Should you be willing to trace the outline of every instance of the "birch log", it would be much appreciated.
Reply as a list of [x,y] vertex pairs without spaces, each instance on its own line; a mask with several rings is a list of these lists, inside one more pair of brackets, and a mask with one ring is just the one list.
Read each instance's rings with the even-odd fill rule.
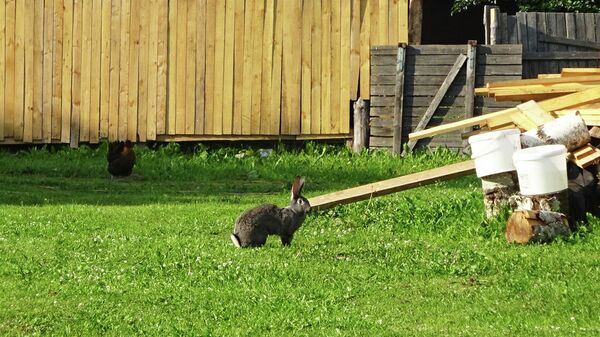
[[482,183],[483,197],[485,212],[486,217],[489,218],[497,216],[502,208],[510,205],[509,200],[510,197],[518,193],[519,189],[516,171],[505,172],[484,177],[481,178]]
[[560,236],[568,236],[570,232],[567,219],[565,215],[557,212],[541,211],[517,210],[512,214],[507,223],[505,233],[505,237],[509,242],[516,243],[526,243],[531,242],[540,243],[549,242]]
[[551,144],[560,144],[565,145],[568,151],[572,151],[588,144],[591,140],[590,133],[585,122],[577,111],[561,117],[541,125],[537,128],[529,130],[521,134],[521,142],[522,148]]

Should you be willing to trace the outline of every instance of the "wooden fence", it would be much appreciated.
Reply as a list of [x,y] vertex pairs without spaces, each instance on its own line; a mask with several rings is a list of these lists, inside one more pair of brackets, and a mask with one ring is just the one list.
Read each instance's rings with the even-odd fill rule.
[[486,30],[491,44],[523,44],[523,78],[533,78],[539,74],[560,73],[560,69],[567,67],[600,67],[600,61],[600,13],[569,13],[519,12],[514,15],[499,12],[498,8],[490,8],[486,25]]
[[370,45],[407,42],[408,0],[0,0],[0,143],[59,142],[76,145],[80,142],[95,143],[104,138],[111,140],[173,140],[277,138],[284,136],[312,138],[349,135],[350,102],[358,97],[369,99]]
[[[515,106],[518,102],[495,102],[493,98],[474,97],[473,87],[482,87],[488,82],[522,78],[521,54],[522,50],[520,45],[479,45],[475,47],[468,45],[423,45],[407,47],[403,50],[395,46],[379,46],[372,49],[370,128],[370,148],[378,148],[401,149],[401,145],[408,142],[408,134],[414,131],[429,110],[432,115],[424,124],[427,128]],[[460,131],[420,140],[418,146],[446,146],[450,148],[462,149],[464,144]],[[447,80],[448,75],[455,69],[455,77]],[[400,115],[396,124],[394,117]],[[398,57],[399,51],[405,57]]]

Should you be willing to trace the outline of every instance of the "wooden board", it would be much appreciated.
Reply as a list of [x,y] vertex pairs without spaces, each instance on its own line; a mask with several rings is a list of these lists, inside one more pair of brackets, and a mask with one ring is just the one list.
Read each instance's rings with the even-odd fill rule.
[[[5,45],[5,96],[4,124],[0,127],[4,127],[4,137],[13,137],[14,133],[14,122],[15,98],[15,24],[15,1],[5,2],[5,14],[6,16],[5,31],[6,40]],[[48,97],[48,105],[49,109],[45,111],[51,111],[51,83],[47,83],[45,89],[49,92]],[[52,53],[48,52],[47,59],[49,55],[49,62],[48,71],[51,79],[52,61]],[[50,128],[51,116],[48,116],[47,137],[50,142]],[[45,10],[52,18],[52,4],[51,2]],[[50,34],[50,43],[52,38]]]
[[92,38],[92,24],[93,16],[92,1],[88,0],[82,0],[82,33],[81,37],[82,45],[81,82],[81,97],[80,124],[79,141],[84,142],[88,142],[90,139],[90,127],[91,93],[91,82]]
[[235,0],[234,29],[235,29],[234,48],[234,92],[233,97],[234,101],[233,106],[233,120],[232,133],[235,135],[242,135],[242,121],[243,99],[244,95],[243,91],[244,57],[244,48],[245,34],[244,27],[245,23],[244,10],[244,0]]
[[340,103],[339,124],[338,133],[345,134],[350,132],[350,115],[351,111],[350,106],[350,63],[351,47],[350,49],[351,31],[351,12],[350,1],[341,1],[341,49],[340,72]]
[[329,123],[331,114],[331,62],[332,55],[331,40],[331,0],[322,0],[322,9],[321,34],[321,133],[326,134],[331,132],[331,124]]
[[91,40],[90,85],[90,143],[98,143],[100,134],[100,106],[101,72],[101,29],[102,19],[101,15],[102,7],[101,0],[92,0],[92,13]]
[[212,122],[213,126],[212,130],[212,134],[219,135],[223,133],[223,87],[224,73],[225,23],[225,1],[216,1],[215,16],[214,63],[213,102],[212,116],[213,114]]
[[463,162],[407,175],[360,186],[308,199],[311,205],[314,210],[324,210],[339,205],[365,200],[430,184],[472,174],[475,170],[474,160]]
[[350,75],[349,73],[350,79],[349,87],[351,100],[357,100],[358,98],[359,75],[360,71],[360,32],[361,24],[360,26],[361,18],[361,0],[352,0],[350,27]]
[[25,67],[25,78],[24,85],[25,89],[24,100],[23,140],[25,142],[32,142],[33,121],[34,79],[34,5],[33,0],[25,0],[24,7],[25,12],[24,31],[24,45]]
[[[110,73],[111,43],[111,22],[112,0],[105,1],[101,1],[101,31],[100,80],[100,137],[105,138],[109,136],[109,125],[110,103]],[[151,8],[155,8],[154,4],[154,0],[152,0],[150,6]]]
[[371,43],[370,38],[370,17],[369,12],[371,0],[361,1],[361,13],[360,17],[363,19],[361,20],[360,35],[360,97],[364,100],[370,99],[370,47]]
[[[166,133],[171,135],[176,134],[176,125],[177,79],[178,72],[177,65],[177,52],[178,11],[179,7],[178,2],[183,0],[170,0],[168,3],[168,58],[166,59],[168,66],[168,92],[167,96],[168,108],[166,112]],[[207,28],[212,27],[214,33],[214,13],[213,14],[206,22]],[[207,56],[214,64],[214,57],[209,56],[209,52],[207,49]],[[211,47],[214,53],[214,34],[213,35],[213,43]],[[210,97],[211,104],[213,100],[212,94]],[[212,0],[213,5],[216,0]],[[206,94],[208,97],[208,88]],[[211,18],[213,23],[211,26]]]
[[271,81],[273,93],[271,99],[269,112],[270,114],[270,133],[279,135],[281,132],[281,104],[282,82],[282,69],[283,47],[283,1],[277,1],[275,11],[275,23],[274,27],[275,31],[274,36],[273,59],[272,81]]
[[158,78],[158,19],[158,5],[157,0],[150,0],[149,6],[148,37],[148,63],[147,67],[148,77],[148,90],[147,105],[148,109],[146,119],[146,136],[147,140],[155,140],[157,132],[157,100],[158,90],[157,86]]
[[312,77],[312,55],[311,51],[312,45],[312,41],[313,19],[312,21],[313,10],[312,6],[313,2],[309,1],[305,1],[303,6],[302,13],[302,51],[301,55],[302,61],[302,74],[301,79],[302,83],[301,92],[301,134],[311,134],[311,102],[312,94],[311,89]]
[[[341,112],[340,108],[341,60],[341,4],[340,0],[331,0],[331,66],[330,89],[330,97],[331,101],[330,106],[330,114],[329,127],[330,133],[339,133],[340,126],[339,125]],[[386,31],[386,39],[387,37],[387,29]]]
[[168,4],[167,0],[158,0],[158,29],[157,62],[157,106],[156,129],[157,135],[166,133],[166,127],[168,111],[167,104],[167,83],[168,85],[167,73],[168,37]]
[[[177,4],[176,40],[176,63],[175,70],[176,72],[175,97],[169,96],[169,99],[175,99],[175,134],[185,134],[186,112],[186,80],[187,69],[186,65],[187,61],[187,18],[189,14],[187,7],[187,0],[179,0]],[[220,21],[222,25],[221,30],[222,36],[217,36],[216,43],[220,43],[222,48],[224,45],[224,31],[224,21]],[[222,71],[223,52],[221,51],[220,57],[215,59],[220,61]],[[223,9],[222,18],[224,18],[224,2],[219,1],[218,4],[223,4],[223,6],[216,6]],[[219,106],[222,108],[222,98],[218,104],[215,99],[215,109]],[[216,77],[222,81],[222,72]],[[219,19],[219,14],[217,10],[217,22]],[[215,71],[218,71],[219,67],[215,66]],[[220,90],[222,93],[222,85]]]
[[[83,7],[82,0],[75,0],[73,6],[73,40],[72,44],[73,50],[73,60],[72,66],[73,72],[71,80],[72,80],[72,95],[71,93],[72,105],[70,123],[70,147],[76,147],[79,145],[80,131],[81,99],[81,80],[82,58],[82,43]],[[118,90],[118,83],[115,84]]]
[[[5,1],[0,1],[0,56],[0,74],[5,74],[6,68],[5,56],[6,44],[6,5]],[[5,112],[5,75],[0,76],[0,141],[4,140],[5,113]]]
[[301,3],[297,1],[289,2],[287,1],[283,3],[283,15],[286,19],[283,22],[283,47],[282,70],[282,118],[281,133],[288,135],[296,135],[300,133],[300,123],[301,81],[301,50],[296,46],[298,32],[301,32],[302,16]]
[[120,31],[120,43],[119,48],[120,52],[119,61],[120,59],[119,88],[119,98],[118,129],[118,140],[122,141],[127,140],[128,134],[127,130],[128,116],[128,112],[129,76],[129,59],[130,33],[130,0],[121,0]]
[[[44,38],[44,3],[40,1],[35,1],[34,6],[34,92],[33,123],[33,139],[37,141],[42,141],[43,105],[43,76]],[[1,111],[4,107],[4,98],[2,91],[4,88],[3,82],[5,77],[0,75],[0,115],[2,115]],[[4,68],[2,65],[4,61],[4,44],[0,42],[0,74],[4,74]],[[3,132],[3,126],[2,116],[0,116],[0,139]],[[5,39],[1,36],[4,32],[2,27],[0,27],[0,41]],[[0,17],[2,17],[2,11],[0,7]]]
[[129,77],[128,84],[129,91],[128,98],[127,121],[127,139],[133,141],[137,141],[138,105],[139,84],[138,82],[139,76],[140,22],[140,12],[141,0],[131,0],[130,30],[129,49],[129,66],[130,68],[128,73]]
[[[196,60],[197,55],[196,46],[197,33],[196,30],[199,25],[197,23],[203,21],[198,21],[197,6],[196,1],[187,1],[187,33],[186,38],[187,42],[186,47],[186,55],[185,104],[186,108],[185,112],[184,129],[185,134],[194,134],[196,125],[196,70],[197,63]],[[230,30],[234,30],[232,26]]]
[[71,130],[70,129],[71,125],[72,95],[72,80],[73,44],[73,4],[71,1],[64,3],[64,14],[63,37],[62,74],[62,96],[61,98],[63,103],[61,109],[62,111],[61,142],[65,143],[70,143]]
[[25,93],[25,86],[23,85],[25,81],[25,0],[16,0],[15,11],[15,33],[14,54],[15,80],[14,84],[15,88],[14,93],[14,112],[13,127],[14,139],[18,141],[23,140],[24,105]]
[[234,44],[235,22],[235,11],[234,0],[226,0],[225,15],[225,34],[223,86],[223,134],[233,134],[233,114],[234,92]]
[[[322,53],[322,29],[321,6],[321,0],[314,0],[313,4],[311,46],[311,119],[310,123],[312,134],[319,134],[321,131],[321,89],[322,85],[321,80],[322,61],[321,57]],[[356,71],[356,88],[358,85],[358,64],[354,64],[357,66]],[[356,0],[354,2],[356,3],[360,0]],[[357,24],[360,25],[360,20]]]
[[119,70],[120,66],[121,26],[121,10],[120,1],[116,0],[112,0],[111,5],[110,39],[110,60],[109,83],[109,116],[108,135],[109,141],[116,141],[119,137],[119,105],[120,83]]
[[251,134],[252,106],[252,78],[253,74],[252,65],[253,42],[252,29],[254,17],[254,6],[255,0],[246,0],[244,28],[244,46],[243,81],[241,122],[242,134],[247,135]]
[[53,46],[54,57],[53,58],[52,81],[52,129],[51,131],[52,139],[60,139],[61,135],[62,115],[62,58],[61,56],[63,52],[63,21],[64,11],[62,3],[62,0],[55,0],[53,10],[54,19]]
[[[252,23],[252,42],[253,46],[252,51],[252,77],[251,92],[252,98],[251,103],[250,134],[260,134],[261,108],[261,95],[262,89],[261,72],[263,60],[263,38],[265,5],[264,1],[257,0],[254,4],[254,13]],[[291,8],[291,4],[286,3],[283,8]],[[291,16],[288,21],[293,22],[293,18]],[[300,30],[298,30],[293,33],[299,34]],[[301,7],[297,10],[301,11]]]

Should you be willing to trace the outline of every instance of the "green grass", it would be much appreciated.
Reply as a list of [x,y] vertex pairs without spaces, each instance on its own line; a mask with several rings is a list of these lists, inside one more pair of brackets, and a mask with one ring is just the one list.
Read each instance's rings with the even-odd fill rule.
[[354,155],[341,148],[308,144],[302,151],[278,146],[270,157],[261,159],[256,151],[246,149],[244,159],[234,158],[240,150],[199,148],[192,153],[183,153],[174,145],[152,150],[138,147],[137,177],[110,180],[105,170],[105,144],[97,149],[59,150],[35,149],[16,153],[0,152],[0,335],[84,335],[307,336],[524,336],[599,335],[600,327],[600,237],[594,230],[597,219],[572,238],[545,245],[508,245],[503,238],[503,220],[482,223],[482,198],[477,177],[471,176],[309,215],[288,249],[273,236],[262,249],[235,249],[228,239],[235,219],[244,209],[266,202],[286,205],[293,175],[306,175],[305,193],[307,197],[459,161],[465,158],[448,151],[423,153],[402,159],[382,153]]

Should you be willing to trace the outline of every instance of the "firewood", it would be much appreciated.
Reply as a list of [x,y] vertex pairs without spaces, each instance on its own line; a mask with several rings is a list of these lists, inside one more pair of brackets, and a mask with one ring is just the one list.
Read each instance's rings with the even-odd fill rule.
[[481,178],[482,184],[484,206],[486,218],[489,218],[497,216],[502,208],[509,205],[509,198],[518,193],[519,189],[516,171],[505,172],[492,175]]
[[549,242],[560,236],[568,236],[570,232],[567,219],[565,215],[558,212],[518,210],[512,214],[508,220],[505,231],[505,238],[512,243],[542,243]]

